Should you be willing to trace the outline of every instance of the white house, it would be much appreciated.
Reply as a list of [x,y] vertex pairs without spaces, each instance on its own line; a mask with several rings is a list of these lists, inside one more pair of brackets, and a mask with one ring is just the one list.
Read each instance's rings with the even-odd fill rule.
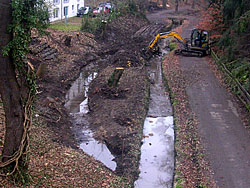
[[84,0],[44,0],[49,4],[50,10],[50,21],[53,22],[53,21],[65,19],[65,15],[67,14],[67,18],[69,17],[73,17],[77,15],[77,10],[82,7],[84,7]]

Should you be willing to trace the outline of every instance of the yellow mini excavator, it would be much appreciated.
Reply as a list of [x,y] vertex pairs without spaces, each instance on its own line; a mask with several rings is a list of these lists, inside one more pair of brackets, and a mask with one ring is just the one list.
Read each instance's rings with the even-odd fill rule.
[[149,43],[148,48],[146,51],[146,55],[147,57],[152,56],[152,54],[160,53],[159,52],[158,40],[163,39],[170,37],[173,37],[177,39],[178,42],[182,45],[181,49],[175,50],[175,54],[178,54],[186,56],[197,56],[201,57],[205,55],[209,55],[211,53],[209,34],[207,31],[199,29],[193,29],[191,35],[190,39],[186,40],[181,37],[177,32],[166,32],[157,34],[153,40]]

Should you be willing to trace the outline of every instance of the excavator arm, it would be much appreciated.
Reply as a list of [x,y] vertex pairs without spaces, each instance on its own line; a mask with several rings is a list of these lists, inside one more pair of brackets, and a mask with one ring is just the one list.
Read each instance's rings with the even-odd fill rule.
[[164,39],[168,37],[173,37],[177,39],[178,41],[179,42],[185,46],[186,46],[187,42],[187,41],[182,38],[177,32],[163,32],[165,33],[160,33],[156,35],[156,36],[150,43],[148,47],[151,49],[153,49],[155,45],[159,39]]

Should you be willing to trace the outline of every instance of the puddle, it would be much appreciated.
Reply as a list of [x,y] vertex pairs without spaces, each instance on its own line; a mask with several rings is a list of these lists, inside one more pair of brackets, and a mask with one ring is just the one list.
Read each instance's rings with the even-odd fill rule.
[[[135,188],[151,188],[155,187],[160,188],[171,188],[173,184],[174,166],[174,132],[173,115],[172,108],[169,97],[165,90],[165,86],[162,81],[161,60],[161,56],[152,60],[150,65],[149,72],[151,84],[150,89],[150,101],[148,113],[147,117],[144,122],[143,139],[143,143],[141,149],[141,157],[140,164],[139,168],[140,172],[138,180],[134,184]],[[168,52],[162,51],[163,55]]]
[[66,95],[66,100],[65,107],[69,110],[70,114],[73,118],[73,131],[76,136],[76,140],[80,141],[80,147],[84,152],[93,157],[101,162],[107,167],[114,171],[115,171],[116,167],[116,162],[114,162],[114,157],[108,149],[106,145],[95,140],[93,136],[93,132],[88,128],[89,126],[88,121],[88,117],[87,113],[89,112],[88,105],[88,98],[87,94],[88,94],[89,85],[93,79],[97,77],[97,73],[94,72],[89,74],[81,73],[78,79],[74,82],[69,90]]
[[98,75],[96,74],[98,73],[94,72],[86,76],[86,74],[82,72],[79,77],[72,85],[68,92],[66,94],[66,99],[65,106],[70,112],[71,113],[78,113],[85,109],[81,108],[82,104],[82,103],[86,103],[85,99],[87,98],[87,94],[89,87],[89,85],[93,79]]
[[97,141],[93,138],[93,132],[87,128],[85,126],[84,129],[83,128],[82,133],[85,138],[81,144],[80,143],[80,148],[86,153],[92,156],[97,160],[101,161],[105,166],[114,171],[115,171],[116,167],[116,162],[113,161],[114,159],[113,155],[111,153],[108,149],[106,145],[101,143]]

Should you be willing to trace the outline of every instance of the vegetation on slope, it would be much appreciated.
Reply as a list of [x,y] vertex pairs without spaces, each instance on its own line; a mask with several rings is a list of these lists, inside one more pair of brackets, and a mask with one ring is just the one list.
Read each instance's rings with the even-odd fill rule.
[[[230,83],[233,90],[238,95],[243,89],[249,97],[250,87],[249,73],[250,69],[250,56],[249,52],[250,48],[248,37],[249,39],[250,27],[250,2],[246,0],[210,0],[211,3],[207,9],[203,13],[203,18],[200,24],[200,27],[209,30],[212,38],[217,43],[212,47],[220,57],[220,62],[230,73],[234,79],[240,83],[242,87],[241,89],[234,84]],[[250,102],[246,100],[246,104]]]

